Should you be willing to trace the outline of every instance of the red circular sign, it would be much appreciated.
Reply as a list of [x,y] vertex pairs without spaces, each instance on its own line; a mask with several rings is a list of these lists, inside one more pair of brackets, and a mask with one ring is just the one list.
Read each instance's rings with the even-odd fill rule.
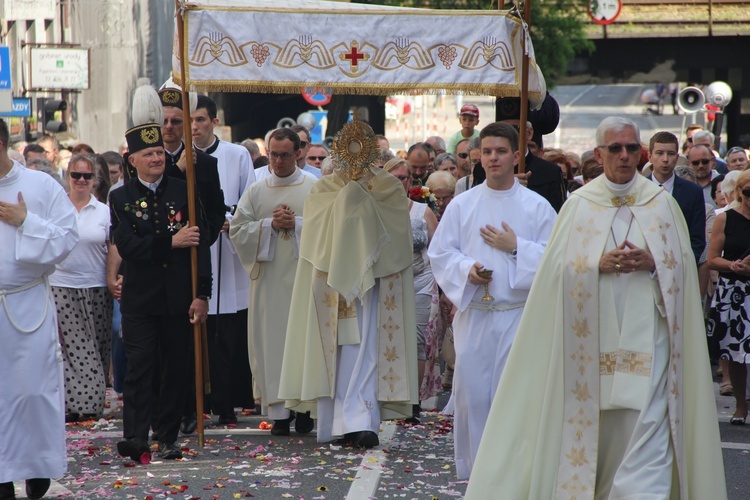
[[606,25],[611,24],[616,20],[620,13],[622,8],[622,0],[591,0],[589,4],[588,11],[589,15],[595,24]]
[[328,87],[304,87],[302,90],[302,96],[308,104],[315,106],[324,106],[330,103],[332,96],[332,89]]

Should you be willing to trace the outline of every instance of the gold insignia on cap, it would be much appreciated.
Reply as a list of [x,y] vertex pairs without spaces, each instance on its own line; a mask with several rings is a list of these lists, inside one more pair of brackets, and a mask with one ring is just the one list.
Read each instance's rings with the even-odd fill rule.
[[173,104],[178,103],[180,99],[180,95],[177,91],[171,90],[167,90],[162,93],[162,101],[167,104]]
[[159,134],[158,130],[154,127],[150,127],[148,128],[144,128],[141,132],[141,138],[145,144],[153,144],[157,143],[159,138]]

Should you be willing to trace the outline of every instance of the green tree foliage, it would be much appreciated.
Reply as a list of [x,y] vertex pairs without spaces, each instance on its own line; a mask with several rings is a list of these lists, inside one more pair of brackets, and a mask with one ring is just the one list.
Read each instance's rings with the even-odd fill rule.
[[[565,75],[569,61],[579,54],[593,51],[594,45],[584,34],[584,25],[587,21],[586,11],[588,3],[582,0],[532,0],[531,35],[537,62],[544,73],[548,88],[554,87],[557,78]],[[439,9],[497,9],[497,1],[488,0],[352,0],[357,3],[376,4],[392,6],[415,7]],[[509,9],[512,5],[506,5],[505,9]]]

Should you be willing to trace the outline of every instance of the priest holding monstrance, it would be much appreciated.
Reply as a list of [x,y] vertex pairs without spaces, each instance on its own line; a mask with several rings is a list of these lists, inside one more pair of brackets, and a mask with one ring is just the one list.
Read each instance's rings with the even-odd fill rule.
[[609,117],[597,127],[595,156],[604,167],[604,174],[571,195],[562,208],[533,284],[505,369],[515,376],[500,379],[469,484],[466,498],[537,498],[618,499],[622,498],[683,499],[726,498],[722,454],[694,258],[685,221],[674,198],[635,171],[641,149],[638,126],[625,118]]
[[285,400],[287,408],[302,413],[309,411],[318,418],[318,442],[343,438],[359,446],[369,448],[379,444],[378,431],[381,419],[409,417],[417,400],[416,342],[413,281],[411,268],[412,252],[408,204],[402,185],[395,177],[373,165],[377,155],[377,142],[371,128],[356,118],[335,135],[332,155],[335,173],[318,180],[304,204],[305,228],[302,233],[283,358],[279,397]]

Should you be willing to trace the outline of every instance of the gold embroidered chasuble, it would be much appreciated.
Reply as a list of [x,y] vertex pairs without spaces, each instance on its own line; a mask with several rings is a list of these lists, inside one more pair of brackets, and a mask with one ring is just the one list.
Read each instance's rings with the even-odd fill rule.
[[337,345],[358,344],[360,337],[353,300],[362,300],[379,279],[379,293],[372,298],[378,301],[378,400],[381,405],[381,416],[385,419],[411,415],[411,405],[417,399],[416,344],[413,279],[411,270],[412,250],[408,203],[402,185],[383,169],[373,168],[365,178],[345,182],[336,172],[317,181],[305,202],[305,228],[302,233],[299,260],[293,292],[285,346],[279,395],[290,409],[315,413],[317,398],[334,397]]
[[619,206],[628,206],[657,265],[652,290],[648,282],[640,281],[644,316],[652,321],[666,321],[669,333],[668,416],[677,482],[672,485],[672,498],[726,498],[722,456],[697,283],[697,275],[686,226],[678,205],[670,195],[640,176],[627,197],[615,198],[601,177],[577,191],[564,203],[534,282],[505,370],[520,376],[501,378],[465,498],[489,498],[499,491],[507,498],[562,499],[594,499],[596,482],[600,411],[611,406],[637,408],[644,389],[638,388],[639,380],[647,380],[652,357],[648,347],[655,326],[646,324],[625,307],[620,322],[645,331],[629,344],[623,339],[612,343],[608,331],[613,311],[601,314],[609,299],[601,295],[607,289],[602,280],[619,278],[614,275],[598,275],[600,255],[609,250],[607,243]]

